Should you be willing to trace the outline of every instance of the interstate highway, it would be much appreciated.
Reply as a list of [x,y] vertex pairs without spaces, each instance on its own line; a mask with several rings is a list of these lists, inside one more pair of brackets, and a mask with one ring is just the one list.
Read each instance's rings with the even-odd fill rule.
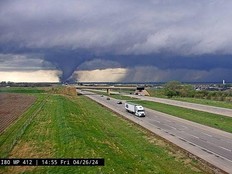
[[[200,104],[186,102],[174,100],[161,98],[145,96],[133,95],[129,94],[131,95],[125,93],[121,93],[121,95],[130,97],[137,98],[143,100],[156,102],[166,104],[180,107],[197,110],[200,111],[207,112],[211,113],[225,116],[232,117],[232,109],[225,108],[212,106]],[[111,90],[111,93],[120,94],[119,92],[112,92]],[[97,90],[95,91],[99,91],[103,92],[102,90]],[[93,89],[90,91],[94,91]]]
[[107,107],[130,120],[144,127],[149,130],[173,143],[189,152],[210,163],[228,173],[232,173],[232,134],[216,129],[212,128],[192,122],[182,119],[166,114],[149,109],[145,108],[146,113],[146,117],[139,118],[127,112],[124,107],[124,101],[121,105],[117,103],[117,99],[110,98],[110,100],[106,100],[106,96],[102,97],[98,94],[94,94],[93,92],[76,90],[77,92],[85,95],[95,101]]

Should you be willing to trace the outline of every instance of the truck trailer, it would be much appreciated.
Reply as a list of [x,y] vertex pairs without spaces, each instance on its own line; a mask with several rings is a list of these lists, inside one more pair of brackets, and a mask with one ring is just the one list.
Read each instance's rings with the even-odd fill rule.
[[134,114],[135,115],[139,117],[145,117],[145,112],[143,106],[132,103],[126,102],[125,105],[125,109],[129,112]]

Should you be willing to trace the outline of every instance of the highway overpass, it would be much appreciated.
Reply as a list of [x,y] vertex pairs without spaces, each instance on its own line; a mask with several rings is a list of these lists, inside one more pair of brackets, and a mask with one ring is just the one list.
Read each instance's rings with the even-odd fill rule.
[[[107,93],[110,94],[110,90],[119,90],[123,89],[134,90],[134,91],[138,89],[140,87],[132,87],[118,86],[76,86],[76,89],[103,89],[107,90]],[[144,87],[143,88],[144,90]]]

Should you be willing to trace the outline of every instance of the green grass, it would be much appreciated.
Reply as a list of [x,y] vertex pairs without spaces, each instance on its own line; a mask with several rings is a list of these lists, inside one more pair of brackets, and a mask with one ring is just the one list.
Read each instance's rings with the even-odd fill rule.
[[[105,167],[44,167],[24,168],[8,167],[2,168],[4,173],[94,173],[168,173],[202,173],[196,168],[197,163],[184,156],[175,152],[169,145],[159,145],[160,141],[140,128],[129,122],[117,116],[84,96],[80,96],[72,98],[68,98],[58,95],[51,95],[45,99],[46,103],[36,116],[15,146],[13,150],[9,152],[8,157],[15,157],[28,158],[33,157],[44,158],[48,157],[53,158],[90,158],[101,157],[105,159]],[[2,138],[12,130],[8,129],[4,134],[0,135],[0,142],[2,142],[0,148],[0,152],[3,150],[3,146],[7,148],[8,141],[3,141]],[[28,111],[27,115],[33,111],[33,106]],[[24,123],[22,119],[21,124]]]
[[163,89],[152,89],[152,88],[147,90],[149,93],[151,97],[166,98],[174,100],[182,101],[187,102],[193,103],[206,105],[220,107],[232,109],[232,102],[223,101],[219,101],[206,99],[190,98],[186,97],[178,97],[168,98],[168,97],[164,95],[164,93]]
[[164,90],[163,89],[159,89],[149,88],[150,89],[146,89],[152,98],[153,97],[166,98],[168,97],[164,95]]
[[34,87],[35,88],[31,87],[0,87],[0,93],[2,92],[7,93],[5,92],[10,93],[43,93],[46,91],[39,89],[38,89]]
[[200,104],[213,106],[227,108],[232,109],[232,102],[221,101],[209,100],[205,99],[189,98],[178,97],[174,98],[171,98],[174,100],[183,101],[187,102]]
[[135,103],[143,105],[145,107],[155,110],[172,115],[178,117],[188,120],[205,125],[219,129],[225,131],[232,133],[232,126],[231,128],[232,122],[232,118],[220,115],[199,111],[194,110],[180,107],[165,104],[149,101],[136,101]]

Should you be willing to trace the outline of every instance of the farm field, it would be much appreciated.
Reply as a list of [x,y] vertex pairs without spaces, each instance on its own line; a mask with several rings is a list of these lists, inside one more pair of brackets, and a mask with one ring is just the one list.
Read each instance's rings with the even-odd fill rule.
[[7,87],[1,87],[0,89],[0,93],[24,93],[28,94],[33,93],[33,94],[38,93],[44,93],[45,91],[45,90],[41,88],[31,87],[25,87],[27,88],[23,87],[9,87],[11,88]]
[[24,113],[26,109],[30,107],[33,102],[35,102],[36,98],[35,96],[24,95],[20,94],[4,93],[0,93],[0,133],[4,131],[5,127],[6,128],[20,116]]
[[15,124],[10,126],[7,130],[0,135],[0,157],[19,158],[105,158],[105,166],[97,167],[17,167],[0,167],[0,173],[179,173],[208,173],[202,170],[199,162],[191,159],[175,147],[171,146],[152,134],[128,121],[116,115],[84,96],[67,96],[55,94],[34,94],[38,98],[35,102],[22,116]]

